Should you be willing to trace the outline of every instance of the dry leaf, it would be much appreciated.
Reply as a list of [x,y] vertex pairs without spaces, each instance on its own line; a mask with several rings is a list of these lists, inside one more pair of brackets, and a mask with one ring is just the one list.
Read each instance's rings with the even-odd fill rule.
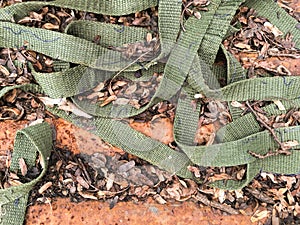
[[155,194],[153,197],[155,201],[159,203],[160,204],[165,204],[168,202],[164,199],[163,198],[163,197],[158,194]]
[[56,163],[55,168],[58,173],[63,163],[63,161],[62,160],[58,160]]
[[251,46],[247,44],[239,42],[239,43],[234,44],[234,46],[238,48],[243,49],[251,50]]
[[273,183],[277,184],[278,183],[274,175],[274,174],[263,172],[259,175],[262,176],[265,180],[267,176],[268,177],[272,180]]
[[268,217],[270,213],[268,210],[262,210],[264,211],[257,210],[253,216],[251,218],[251,222],[252,222],[254,223],[259,221],[263,219]]
[[294,215],[296,216],[300,216],[300,206],[298,202],[296,202],[295,207]]
[[146,38],[147,43],[150,43],[152,39],[152,34],[151,33],[147,33]]
[[58,30],[59,29],[59,25],[55,25],[51,23],[45,23],[42,27],[42,28],[50,30]]
[[27,171],[27,166],[25,160],[22,158],[20,158],[19,161],[19,165],[21,172],[22,176],[25,176],[26,175],[28,170]]
[[229,104],[231,104],[231,106],[238,108],[245,108],[245,105],[237,101],[233,101]]
[[16,99],[17,98],[19,93],[17,89],[13,89],[12,91],[5,95],[5,101],[9,102],[10,103],[14,103]]
[[234,190],[237,200],[239,198],[243,198],[244,196],[244,194],[242,190],[241,189],[237,190]]
[[265,27],[273,33],[275,37],[277,37],[283,35],[283,33],[275,26],[269,22],[265,22],[264,24],[264,28]]
[[294,205],[295,204],[295,200],[290,191],[288,189],[287,196],[287,197],[289,205]]
[[181,185],[185,188],[189,188],[188,187],[185,181],[180,179],[177,181],[179,181]]
[[284,147],[284,148],[289,149],[293,147],[295,147],[299,145],[298,141],[294,140],[293,141],[289,141],[282,143]]
[[102,107],[106,106],[107,105],[118,98],[117,97],[116,95],[112,95],[110,96],[103,101],[100,105]]
[[107,179],[106,188],[108,191],[112,188],[114,182],[115,176],[115,175],[111,173],[111,175],[110,173]]
[[59,26],[61,22],[59,18],[55,15],[51,13],[47,13],[47,17],[48,16],[56,20],[58,24]]
[[21,19],[18,21],[19,24],[28,23],[34,20],[36,20],[29,17],[25,17]]
[[188,166],[187,169],[194,174],[195,177],[200,178],[201,176],[199,168],[194,166]]
[[90,100],[96,98],[101,98],[105,96],[105,93],[101,92],[94,92],[92,93],[86,97],[86,98]]
[[134,93],[137,89],[137,85],[138,84],[134,83],[133,84],[127,87],[125,92],[123,93],[128,96],[129,96]]
[[39,188],[38,192],[39,194],[43,194],[48,188],[52,186],[52,182],[48,182],[46,183]]
[[99,92],[100,91],[105,87],[104,82],[99,83],[95,88],[93,88],[94,93],[95,92]]
[[89,193],[87,193],[79,191],[78,194],[79,192],[79,196],[80,194],[83,198],[88,199],[97,200],[99,199],[95,196]]
[[148,123],[143,123],[132,121],[129,125],[136,130],[148,136],[165,144],[168,144],[174,141],[173,132],[173,125],[170,119],[169,118],[165,118],[157,117],[154,121],[146,122]]
[[65,98],[61,98],[55,99],[47,97],[38,97],[45,105],[50,107],[54,107],[54,105],[58,105],[62,103],[61,102],[67,101],[66,100]]
[[77,182],[83,187],[87,189],[89,188],[89,184],[80,176],[77,176],[76,179]]
[[60,103],[58,109],[65,110],[63,111],[71,112],[78,116],[83,117],[90,119],[92,118],[92,116],[83,111],[76,106],[76,105],[69,101],[64,101]]
[[29,13],[31,18],[35,19],[33,20],[41,21],[43,18],[43,14],[42,13],[40,14],[37,13],[33,11]]
[[218,199],[220,203],[223,203],[226,199],[225,191],[222,189],[216,189],[215,194],[215,195]]
[[278,110],[285,111],[286,110],[284,106],[280,100],[273,100],[274,104],[276,104],[276,106],[280,109]]
[[131,169],[135,166],[135,161],[131,160],[131,161],[125,163],[120,166],[119,165],[118,171],[122,173],[125,172],[129,171]]
[[197,19],[201,19],[201,13],[198,11],[193,14]]
[[286,186],[289,190],[290,189],[294,186],[292,185],[297,182],[297,181],[296,177],[292,176],[281,176],[281,179],[286,182]]
[[211,182],[214,182],[220,180],[228,180],[232,179],[232,176],[228,175],[230,174],[223,173],[219,173],[221,174],[215,174],[211,177],[210,177],[207,179]]
[[0,65],[0,72],[3,73],[4,76],[9,76],[10,74],[10,73],[7,68],[3,67],[5,66]]
[[120,105],[127,105],[129,103],[130,99],[124,98],[117,98],[113,103],[113,104]]
[[123,80],[119,80],[115,82],[112,88],[113,90],[118,87],[122,87],[128,84],[128,82]]

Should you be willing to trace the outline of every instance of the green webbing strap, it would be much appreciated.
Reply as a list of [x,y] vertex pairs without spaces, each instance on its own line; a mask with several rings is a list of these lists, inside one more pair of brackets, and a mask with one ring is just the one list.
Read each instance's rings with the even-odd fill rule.
[[[229,23],[242,0],[232,0],[228,1],[218,0],[213,1],[208,12],[201,12],[201,20],[191,17],[184,22],[185,32],[180,29],[181,0],[160,0],[158,10],[160,51],[147,62],[136,63],[135,59],[125,59],[121,52],[112,50],[109,46],[120,47],[124,44],[137,44],[145,41],[147,30],[138,28],[84,21],[76,21],[70,24],[63,33],[27,27],[13,23],[13,18],[16,22],[33,10],[37,10],[46,5],[51,5],[111,15],[123,15],[158,5],[156,1],[145,0],[141,1],[121,0],[112,2],[102,1],[64,1],[58,0],[51,2],[31,2],[16,4],[0,10],[0,47],[19,47],[28,42],[28,49],[43,53],[54,58],[57,72],[48,74],[32,72],[40,85],[30,85],[7,87],[0,90],[0,97],[12,89],[17,88],[34,92],[42,92],[41,87],[45,93],[54,98],[71,97],[78,107],[95,116],[91,119],[83,119],[78,116],[53,108],[49,110],[83,128],[87,128],[108,142],[182,177],[192,178],[192,173],[187,169],[187,165],[212,166],[228,166],[247,165],[247,172],[244,180],[238,181],[233,180],[216,182],[212,185],[228,189],[238,189],[248,184],[259,171],[265,171],[288,174],[300,173],[300,154],[298,145],[292,148],[290,157],[281,155],[260,159],[251,156],[250,151],[260,154],[277,149],[278,145],[268,131],[261,131],[260,127],[253,115],[248,114],[240,118],[237,114],[234,121],[217,132],[216,143],[209,146],[198,146],[193,142],[198,125],[198,121],[201,104],[195,101],[194,95],[200,93],[213,100],[227,101],[270,100],[280,99],[287,110],[295,106],[299,106],[300,85],[300,77],[269,77],[245,80],[245,71],[233,56],[222,47],[221,42],[233,30]],[[140,69],[145,79],[155,72],[165,72],[157,90],[150,103],[138,110],[128,105],[122,106],[110,105],[103,107],[98,107],[87,101],[80,101],[77,95],[91,89],[99,83],[115,76],[121,71],[120,75],[133,78],[133,72]],[[134,130],[124,123],[115,119],[137,115],[161,100],[168,100],[178,92],[180,92],[174,126],[174,136],[179,148],[179,152]],[[253,6],[260,13],[270,19],[272,23],[284,32],[291,31],[294,37],[299,38],[299,30],[295,29],[295,21],[270,0],[247,0],[244,5]],[[300,141],[300,130],[299,126],[274,129],[280,141]],[[22,196],[23,200],[20,205],[25,206],[28,192],[25,188],[23,192],[14,192],[13,198],[0,198],[1,206]],[[227,62],[226,69],[213,64],[219,48],[224,52]],[[277,115],[282,112],[271,105],[264,108],[270,115]],[[220,89],[219,78],[227,79],[228,85]],[[31,135],[36,136],[42,132],[28,132],[26,137],[32,140]],[[1,218],[7,221],[13,221],[11,213]],[[92,42],[97,35],[102,36],[98,45]],[[77,66],[70,68],[68,63],[77,63]],[[4,214],[6,206],[2,206],[0,215]],[[274,17],[277,11],[280,15],[280,20]],[[30,146],[29,141],[24,140],[24,146]],[[25,209],[19,209],[22,216]],[[38,141],[36,146],[42,146]],[[300,43],[296,41],[296,48]]]
[[[207,65],[211,65],[213,64],[219,48],[222,42],[222,38],[226,33],[229,28],[230,22],[232,17],[235,13],[236,9],[241,3],[243,1],[229,1],[227,2],[222,2],[217,8],[216,12],[214,13],[206,33],[204,36],[199,49],[201,60],[197,56],[193,63],[194,67],[198,66],[197,68],[193,68],[193,70],[189,71],[191,67],[188,68],[187,73],[190,72],[191,78],[195,78],[195,83],[197,83],[197,77],[200,78],[202,77],[202,83],[204,83],[203,76],[201,72],[206,69],[209,69],[211,72],[211,68],[207,68]],[[183,87],[180,98],[178,103],[174,126],[174,136],[177,143],[185,152],[186,146],[194,145],[194,137],[197,130],[199,117],[200,108],[194,109],[192,104],[196,91],[188,87]],[[196,55],[196,51],[193,56],[190,52],[189,54],[193,59]],[[204,59],[201,64],[202,57]],[[212,76],[214,74],[209,74]]]
[[81,21],[73,21],[66,27],[65,32],[66,33],[92,42],[98,34],[101,37],[98,44],[103,47],[115,46],[115,47],[124,45],[125,44],[137,42],[145,39],[146,36],[149,31],[143,28],[123,26],[113,24],[109,24],[91,21],[79,20]]
[[89,132],[96,134],[113,145],[117,146],[128,152],[148,161],[153,164],[165,169],[173,174],[177,174],[183,177],[192,178],[192,174],[187,170],[187,166],[192,164],[185,154],[173,150],[160,142],[154,140],[133,129],[129,128],[128,125],[119,121],[106,118],[97,117],[90,120],[83,119],[73,114],[68,114],[65,112],[56,108],[48,108],[49,111],[75,124],[79,127],[86,128],[88,127]]
[[169,1],[165,0],[161,0],[163,1],[159,1],[158,16],[159,14],[158,22],[159,32],[161,43],[162,53],[158,56],[157,60],[161,59],[167,56],[172,50],[175,43],[176,43],[177,37],[180,31],[180,19],[182,2],[177,0],[173,0]]
[[145,0],[141,1],[129,0],[114,0],[112,3],[111,1],[95,0],[91,1],[87,0],[55,0],[57,1],[43,2],[27,2],[20,4],[15,4],[7,7],[3,10],[1,10],[0,15],[1,20],[11,21],[11,19],[15,17],[17,20],[22,18],[28,15],[28,12],[38,10],[45,6],[49,5],[54,6],[73,9],[101,14],[108,15],[117,16],[124,15],[137,12],[157,5],[157,0]]
[[220,46],[223,39],[230,27],[230,23],[232,19],[236,12],[236,10],[243,1],[241,0],[237,0],[235,1],[223,1],[217,11],[213,14],[213,18],[210,23],[209,28],[205,34],[201,43],[199,50],[199,55],[208,65],[212,65],[215,61]]
[[[201,42],[201,32],[198,31],[202,29],[204,30],[203,34],[210,33],[214,33],[213,28],[216,27],[216,22],[218,17],[229,17],[228,14],[221,13],[229,10],[226,8],[235,9],[239,3],[236,1],[231,2],[222,3],[222,7],[218,8],[218,4],[216,3],[214,4],[215,10],[219,10],[215,13],[213,7],[208,13],[204,13],[203,20],[209,23],[203,23],[201,27],[197,19],[192,18],[187,21],[185,25],[188,31],[182,34],[179,39],[178,43],[172,51],[169,59],[165,69],[165,78],[162,82],[161,87],[163,87],[164,92],[160,93],[162,94],[161,99],[165,99],[173,95],[178,89],[181,85],[186,76],[183,73],[187,74],[188,70],[192,64],[188,62],[186,63],[181,63],[183,62],[176,59],[181,59],[181,53],[189,47],[190,47],[189,56],[199,48],[193,47],[198,45],[192,42],[187,41],[193,38],[191,37],[197,35],[197,30],[199,34],[199,39]],[[256,99],[273,98],[276,93],[280,98],[282,95],[282,93],[279,94],[273,91],[278,88],[273,88],[274,85],[269,85],[273,92],[270,91],[262,93],[261,89],[257,91],[254,88],[253,94],[245,94],[244,96],[239,93],[238,96],[231,93],[237,93],[231,90],[238,87],[242,87],[239,89],[243,89],[249,85],[253,85],[249,87],[259,87],[257,82],[265,82],[257,79],[254,81],[242,81],[234,86],[232,88],[230,85],[218,91],[210,90],[206,93],[212,92],[215,94],[222,92],[220,99],[225,100],[248,100],[249,98]],[[222,26],[222,30],[217,32],[221,32],[221,36],[226,33],[227,29],[223,22]],[[114,114],[114,116],[123,116],[116,110],[108,110]],[[214,39],[216,43],[220,44],[221,40],[220,36],[216,35],[217,38],[209,37]],[[202,69],[205,63],[206,62],[212,62],[213,58],[211,59],[202,60],[204,63],[200,63]],[[208,38],[206,38],[201,44],[201,46],[206,46]],[[293,88],[290,92],[296,97],[298,95]],[[203,49],[208,47],[200,47],[200,52],[202,51],[204,55],[207,55]],[[187,66],[179,68],[178,69],[178,65],[183,65],[187,65]],[[215,46],[212,50],[215,53],[217,49]],[[192,71],[195,73],[201,71],[201,68],[197,71]],[[280,77],[280,84],[284,83]],[[229,15],[232,16],[233,14],[233,9],[231,12]],[[205,28],[205,24],[209,27],[209,29]],[[73,36],[67,36],[67,38],[73,38]],[[287,81],[288,85],[289,84],[294,82]],[[86,110],[89,107],[81,107]],[[121,112],[125,111],[125,115],[127,114],[126,110],[121,111]],[[170,79],[172,82],[174,79],[174,83],[169,82]],[[252,90],[253,88],[247,88],[248,90]],[[284,95],[289,97],[288,93]],[[229,19],[225,21],[229,23]],[[52,90],[55,87],[51,86]],[[212,31],[208,30],[212,28]],[[81,41],[86,39],[80,39]],[[171,78],[168,80],[168,76]],[[157,94],[160,94],[159,90]],[[189,39],[189,34],[191,36]],[[119,113],[114,113],[117,111]],[[194,59],[197,60],[197,57]],[[191,43],[193,43],[192,47]],[[195,63],[196,65],[199,63]],[[230,64],[228,67],[230,68]],[[180,116],[180,112],[178,115]]]
[[12,171],[17,171],[19,167],[19,159],[23,158],[29,168],[36,165],[35,164],[37,156],[37,151],[41,156],[41,164],[43,169],[40,175],[35,179],[28,183],[23,184],[18,186],[14,186],[7,189],[0,189],[0,224],[7,225],[11,224],[18,225],[23,224],[27,202],[28,195],[33,187],[41,178],[45,174],[47,169],[48,161],[52,147],[52,132],[50,127],[47,123],[43,123],[32,126],[30,126],[17,132],[14,145],[14,149],[12,157],[12,161],[10,169]]
[[42,92],[42,88],[40,86],[33,84],[28,84],[24,85],[20,85],[10,86],[5,87],[0,90],[0,98],[2,98],[5,94],[14,89],[21,89],[25,91],[30,91],[36,93],[40,93]]
[[[126,117],[135,115],[139,114],[144,111],[152,105],[156,103],[162,99],[169,99],[176,94],[182,85],[193,62],[189,59],[192,55],[197,53],[198,47],[205,33],[210,21],[214,14],[215,10],[216,9],[212,9],[202,16],[205,18],[208,18],[203,21],[192,18],[188,19],[185,25],[189,31],[181,33],[177,43],[172,50],[167,63],[164,69],[164,74],[163,78],[160,83],[157,90],[150,103],[140,109],[135,109],[129,105],[125,106],[121,106],[109,105],[106,107],[100,107],[96,105],[91,104],[86,101],[77,101],[74,99],[76,103],[80,108],[93,115],[109,117]],[[182,55],[183,52],[187,52],[187,54],[183,56]],[[218,1],[214,4],[217,5]],[[197,38],[195,41],[195,36]]]
[[[101,82],[107,81],[111,77],[116,74],[109,71],[97,70],[82,65],[67,69],[63,71],[50,73],[49,74],[43,73],[38,73],[31,67],[33,75],[38,83],[40,84],[44,91],[48,95],[53,98],[72,97],[87,91],[95,87]],[[137,80],[146,81],[150,79],[154,72],[162,72],[164,68],[160,63],[151,67],[147,70],[144,69],[140,71],[143,77],[139,78],[135,78],[133,72],[122,72],[119,76],[123,76],[132,80]],[[95,111],[95,106],[88,102],[86,102],[87,107],[92,109],[89,111]],[[77,104],[85,104],[80,102]]]
[[[107,49],[95,44],[95,43],[70,35],[43,29],[27,27],[8,22],[1,22],[0,29],[0,45],[7,48],[16,47],[20,47],[24,45],[24,41],[28,40],[28,49],[42,53],[53,58],[73,63],[87,66],[98,69],[110,71],[119,71],[132,62],[123,58],[120,52]],[[68,53],[72,51],[72,55]]]

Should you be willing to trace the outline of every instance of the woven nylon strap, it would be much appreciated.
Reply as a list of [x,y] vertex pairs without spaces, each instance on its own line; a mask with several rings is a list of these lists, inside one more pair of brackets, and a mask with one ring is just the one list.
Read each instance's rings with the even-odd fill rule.
[[49,156],[52,149],[52,132],[50,127],[47,123],[44,123],[28,127],[22,130],[17,132],[15,141],[14,148],[10,170],[17,171],[19,167],[19,159],[22,158],[24,159],[28,167],[34,166],[37,158],[37,153],[41,154],[41,165],[43,165],[43,169],[40,175],[34,180],[28,183],[6,189],[1,189],[0,192],[0,223],[5,225],[12,224],[23,224],[24,217],[27,204],[27,200],[29,192],[41,177],[46,173],[48,161]]
[[[20,47],[28,41],[28,49],[42,53],[53,58],[56,73],[38,73],[31,67],[38,85],[30,84],[4,88],[0,90],[0,98],[10,90],[17,88],[37,93],[43,93],[53,98],[71,97],[73,101],[79,108],[93,116],[91,119],[82,118],[74,114],[69,114],[55,107],[47,109],[81,127],[86,128],[106,141],[153,164],[185,178],[194,178],[192,173],[187,169],[187,165],[212,166],[226,166],[247,165],[246,177],[240,181],[231,180],[215,182],[211,185],[227,189],[239,189],[248,184],[259,171],[266,171],[287,174],[296,174],[300,172],[300,157],[299,146],[294,147],[290,156],[281,155],[258,159],[250,155],[249,151],[261,154],[277,149],[278,145],[267,131],[263,131],[253,115],[249,114],[241,117],[237,110],[232,109],[233,122],[220,129],[217,133],[215,144],[208,146],[196,146],[194,140],[199,118],[201,103],[195,104],[194,94],[201,93],[208,98],[222,101],[271,100],[280,99],[287,111],[279,111],[276,105],[272,104],[264,108],[269,116],[285,113],[291,108],[300,106],[300,77],[295,76],[285,77],[270,77],[246,79],[246,72],[232,55],[225,50],[221,43],[229,35],[237,30],[229,24],[240,4],[255,8],[259,14],[265,16],[284,33],[292,32],[297,48],[299,48],[300,32],[296,28],[297,22],[271,0],[227,0],[214,0],[207,12],[201,12],[201,20],[191,17],[184,22],[185,33],[180,27],[182,4],[179,0],[141,1],[126,0],[106,1],[88,0],[70,1],[57,0],[49,2],[30,2],[15,4],[0,10],[0,46],[8,48]],[[120,52],[112,50],[108,46],[120,47],[126,44],[144,41],[149,31],[143,28],[131,27],[88,21],[74,21],[69,24],[63,33],[24,26],[12,22],[27,16],[30,11],[38,10],[47,5],[62,7],[108,15],[124,15],[152,7],[158,5],[158,16],[160,52],[147,62],[137,63],[131,59],[125,59]],[[154,95],[147,105],[137,109],[129,105],[120,106],[112,104],[102,107],[88,101],[82,101],[79,95],[117,74],[133,80],[148,80],[154,72],[163,72],[163,77]],[[125,118],[140,114],[161,100],[168,100],[179,92],[179,96],[174,125],[174,138],[181,151],[175,151],[167,146],[136,131],[116,118]],[[43,124],[36,127],[30,127],[18,133],[14,151],[12,169],[16,169],[19,157],[30,161],[24,153],[40,151],[46,157],[51,147],[50,131],[48,125]],[[3,190],[0,199],[2,224],[23,224],[18,218],[23,218],[28,192],[45,171],[45,169],[37,179],[25,185]],[[281,142],[295,140],[300,143],[300,126],[275,129]],[[227,61],[226,68],[214,65],[215,58],[219,50],[223,51]],[[221,88],[218,82],[219,77],[226,79],[229,84]],[[99,45],[93,43],[94,37],[100,34],[101,38]],[[140,78],[135,78],[134,72],[138,70],[144,75]],[[23,153],[19,153],[21,143],[23,147]],[[70,63],[77,64],[71,68]]]

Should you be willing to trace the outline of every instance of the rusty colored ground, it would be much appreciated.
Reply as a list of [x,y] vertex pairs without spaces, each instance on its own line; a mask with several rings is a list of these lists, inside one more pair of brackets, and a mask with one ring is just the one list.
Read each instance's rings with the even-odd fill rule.
[[32,225],[45,224],[49,225],[64,224],[73,225],[77,224],[108,225],[114,225],[118,224],[129,225],[136,225],[145,224],[149,225],[170,224],[184,225],[189,224],[214,225],[241,225],[254,224],[250,222],[250,217],[239,215],[228,216],[220,215],[222,214],[207,207],[200,208],[196,203],[189,202],[161,205],[148,201],[143,203],[123,202],[118,203],[113,209],[109,209],[109,204],[95,201],[91,201],[78,203],[73,203],[66,199],[55,199],[57,200],[50,205],[46,204],[29,207],[28,213],[27,214],[26,225]]
[[26,121],[21,121],[17,122],[11,121],[8,121],[4,122],[0,122],[0,151],[4,151],[9,150],[13,148],[13,141],[17,130],[24,128],[26,124]]
[[[122,153],[122,150],[106,143],[100,138],[98,136],[94,135],[83,129],[79,129],[74,125],[64,120],[59,118],[60,119],[46,119],[47,123],[54,125],[56,134],[56,146],[59,148],[66,148],[70,150],[76,154],[81,153],[92,154],[100,151],[108,155],[112,155],[116,152]],[[4,122],[0,122],[0,152],[9,149],[13,149],[13,140],[17,130],[24,128],[28,123],[25,121],[17,121],[19,122],[11,121]]]
[[[108,203],[94,201],[90,201],[78,203],[73,203],[66,199],[53,199],[51,204],[34,205],[29,207],[26,216],[26,224],[45,224],[49,225],[64,224],[85,224],[89,225],[100,224],[128,224],[132,225],[146,223],[149,225],[154,224],[187,224],[218,225],[237,224],[241,225],[254,224],[250,222],[250,216],[236,215],[222,215],[219,211],[206,207],[201,207],[197,204],[192,202],[177,203],[161,205],[150,200],[144,203],[140,202],[136,203],[132,202],[118,202],[114,208],[110,210]],[[115,152],[121,152],[123,151],[106,143],[96,136],[92,135],[86,131],[75,126],[61,119],[47,121],[55,126],[57,135],[56,140],[57,146],[61,148],[65,147],[71,150],[75,153],[83,152],[91,154],[95,151],[101,151],[111,155]],[[17,122],[13,121],[0,122],[0,151],[13,148],[13,141],[16,131],[25,127],[27,123],[22,121]]]

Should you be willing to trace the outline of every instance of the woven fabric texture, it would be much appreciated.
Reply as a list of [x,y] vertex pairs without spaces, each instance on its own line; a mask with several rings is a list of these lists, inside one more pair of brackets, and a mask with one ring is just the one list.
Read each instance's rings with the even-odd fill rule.
[[[140,1],[124,0],[107,1],[85,0],[74,1],[58,0],[49,2],[30,2],[15,4],[0,10],[0,47],[13,48],[24,45],[24,40],[28,42],[28,49],[42,53],[53,58],[57,73],[38,73],[31,67],[32,72],[39,85],[23,85],[1,88],[0,97],[16,87],[27,91],[45,94],[53,98],[71,97],[78,108],[91,115],[91,119],[81,118],[74,114],[69,114],[57,108],[47,108],[51,112],[72,122],[80,127],[90,127],[89,131],[101,137],[106,141],[159,167],[183,177],[196,179],[188,169],[188,165],[211,166],[226,166],[247,165],[246,177],[240,181],[230,180],[225,182],[219,181],[211,185],[227,189],[238,189],[244,187],[261,171],[289,174],[296,174],[300,172],[300,157],[299,146],[295,146],[290,156],[280,155],[259,159],[250,155],[249,151],[262,154],[279,147],[268,131],[263,131],[253,115],[249,114],[241,117],[239,111],[231,107],[233,122],[220,129],[216,135],[216,143],[209,146],[198,146],[193,142],[197,128],[201,105],[201,101],[195,102],[194,94],[200,93],[213,100],[228,101],[281,100],[287,111],[293,107],[300,107],[300,77],[270,77],[246,79],[246,72],[239,63],[222,45],[223,39],[237,30],[229,24],[241,3],[254,8],[260,14],[266,17],[285,34],[291,31],[296,41],[296,48],[300,47],[300,31],[295,28],[297,22],[271,0],[214,0],[206,12],[201,12],[201,20],[191,17],[184,21],[184,32],[181,26],[182,2],[177,0],[144,0]],[[124,15],[152,7],[158,5],[158,20],[160,52],[145,62],[139,63],[132,59],[125,59],[121,52],[112,50],[108,46],[120,46],[144,41],[149,31],[142,28],[130,27],[87,21],[75,21],[69,24],[63,33],[20,25],[11,21],[17,21],[32,11],[48,5],[62,7],[108,15]],[[150,78],[154,72],[163,72],[163,76],[155,94],[147,105],[137,109],[129,105],[119,106],[111,104],[103,107],[79,99],[78,95],[95,87],[100,83],[117,75],[136,80]],[[179,96],[174,126],[174,138],[181,151],[175,151],[167,146],[136,131],[116,118],[125,118],[140,114],[161,100],[168,100],[178,94]],[[18,166],[18,159],[23,158],[32,166],[37,152],[43,156],[45,166],[51,149],[51,131],[48,125],[40,124],[21,131],[17,134],[11,170],[16,170]],[[45,172],[46,166],[38,178],[27,184],[0,191],[0,212],[1,224],[22,224],[28,193],[32,187]],[[300,144],[300,126],[275,129],[281,141],[297,140]],[[227,62],[225,67],[214,65],[218,51],[223,51]],[[277,115],[283,113],[272,104],[263,109],[270,115]],[[93,38],[101,32],[101,42],[97,45],[93,42]],[[221,88],[218,82],[219,77],[227,80],[227,85]],[[134,73],[139,70],[144,76],[136,79]],[[71,63],[77,66],[70,67]],[[280,19],[276,16],[280,13]]]

